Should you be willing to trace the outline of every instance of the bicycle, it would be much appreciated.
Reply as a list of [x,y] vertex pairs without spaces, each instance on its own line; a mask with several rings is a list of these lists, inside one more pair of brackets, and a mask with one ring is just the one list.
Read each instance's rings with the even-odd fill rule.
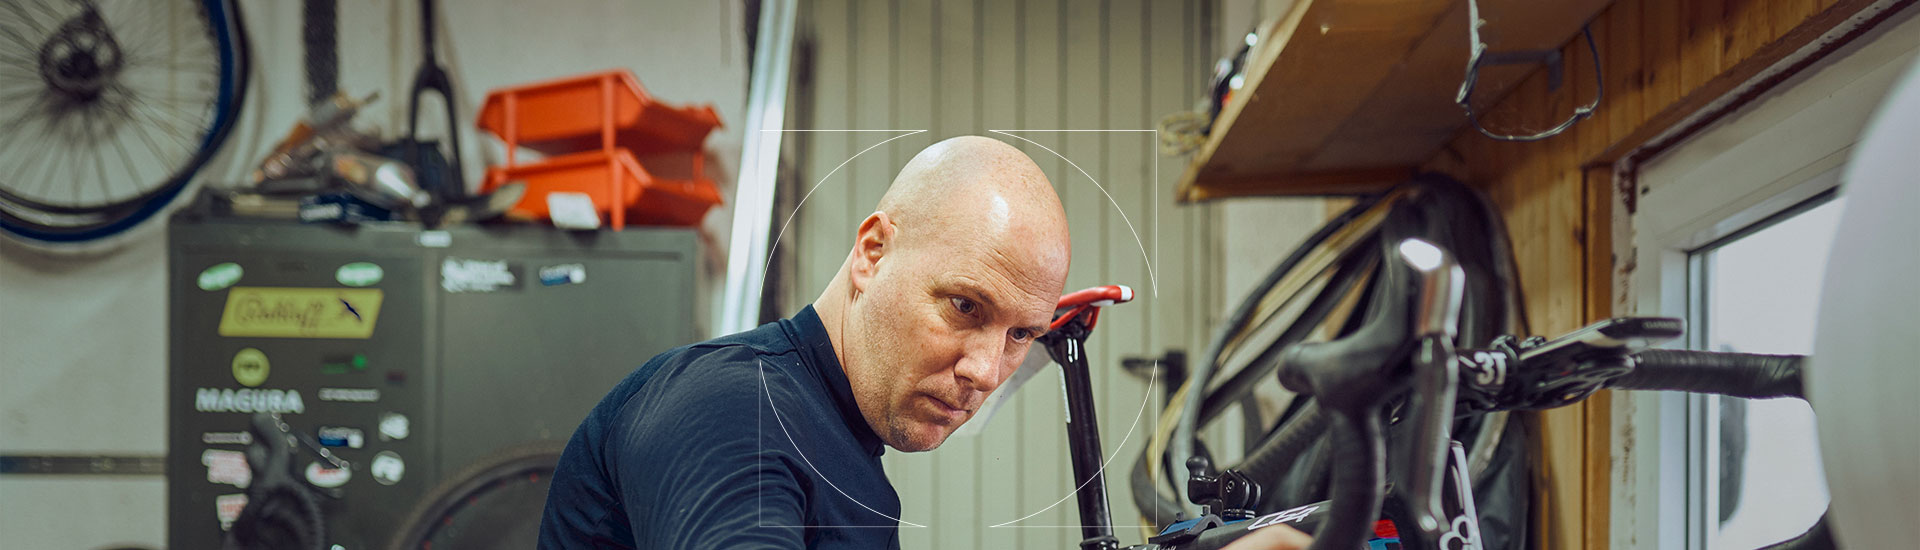
[[[1801,397],[1800,357],[1650,349],[1683,333],[1680,319],[1646,317],[1609,319],[1553,339],[1499,337],[1486,347],[1458,347],[1467,274],[1447,249],[1417,237],[1419,223],[1406,216],[1387,216],[1379,222],[1371,253],[1380,258],[1368,301],[1340,337],[1324,342],[1293,342],[1275,347],[1273,368],[1284,387],[1313,399],[1239,466],[1215,471],[1206,455],[1190,454],[1186,496],[1204,512],[1172,524],[1133,549],[1190,550],[1221,547],[1259,528],[1283,523],[1316,535],[1312,548],[1361,548],[1385,521],[1403,548],[1484,548],[1484,538],[1475,504],[1469,458],[1452,430],[1455,418],[1505,411],[1554,408],[1580,402],[1599,389],[1688,391],[1750,398]],[[1073,424],[1071,418],[1093,418],[1088,361],[1082,351],[1102,308],[1125,301],[1123,287],[1096,287],[1062,297],[1051,330],[1039,339],[1065,374],[1069,416],[1069,440],[1086,550],[1121,548],[1112,533],[1095,422]],[[1305,503],[1271,499],[1258,480],[1294,461],[1323,431],[1345,462],[1330,472],[1330,499]],[[1825,516],[1803,535],[1768,548],[1832,548]],[[1389,432],[1412,443],[1388,449]]]

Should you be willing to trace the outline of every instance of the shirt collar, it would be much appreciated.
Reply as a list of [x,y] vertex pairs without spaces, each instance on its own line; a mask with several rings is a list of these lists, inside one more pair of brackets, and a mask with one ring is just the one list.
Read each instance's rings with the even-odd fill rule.
[[824,381],[832,394],[843,421],[865,450],[872,456],[880,456],[884,451],[884,445],[862,414],[852,392],[849,380],[834,351],[832,340],[823,322],[813,307],[808,305],[783,323],[788,328],[788,334],[804,363]]

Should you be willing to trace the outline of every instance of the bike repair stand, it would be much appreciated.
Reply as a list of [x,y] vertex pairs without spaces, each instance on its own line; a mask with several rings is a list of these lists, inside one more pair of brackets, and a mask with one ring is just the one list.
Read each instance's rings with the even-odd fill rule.
[[1208,458],[1196,455],[1186,461],[1189,473],[1188,492],[1190,502],[1203,507],[1202,517],[1180,521],[1169,526],[1159,534],[1150,538],[1148,542],[1162,546],[1175,546],[1194,541],[1206,531],[1240,521],[1252,519],[1262,498],[1262,488],[1258,483],[1237,470],[1230,469],[1215,473]]
[[1078,544],[1082,550],[1115,550],[1120,546],[1113,533],[1102,468],[1103,456],[1091,385],[1089,367],[1084,351],[1084,342],[1090,334],[1089,321],[1091,309],[1076,312],[1064,325],[1049,331],[1040,337],[1053,361],[1061,365],[1067,404],[1067,426],[1069,446],[1084,539]]

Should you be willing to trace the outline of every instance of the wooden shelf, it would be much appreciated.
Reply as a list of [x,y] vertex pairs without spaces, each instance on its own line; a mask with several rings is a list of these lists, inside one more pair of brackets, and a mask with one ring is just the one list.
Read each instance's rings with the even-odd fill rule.
[[[1464,75],[1467,56],[1467,5],[1465,0],[1297,0],[1292,12],[1263,29],[1261,42],[1251,54],[1243,85],[1223,109],[1213,131],[1183,175],[1176,193],[1183,202],[1239,196],[1355,194],[1377,190],[1402,181],[1416,167],[1433,157],[1467,122],[1453,98]],[[1481,0],[1482,36],[1491,51],[1557,50],[1613,0]],[[1540,65],[1506,65],[1482,68],[1475,101],[1495,102]],[[1568,72],[1566,78],[1592,79],[1592,75]]]

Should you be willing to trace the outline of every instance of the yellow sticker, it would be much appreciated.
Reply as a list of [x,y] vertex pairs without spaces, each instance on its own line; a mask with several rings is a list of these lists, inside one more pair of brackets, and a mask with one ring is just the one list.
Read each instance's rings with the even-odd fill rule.
[[234,377],[237,382],[248,387],[257,387],[267,380],[270,370],[270,364],[265,354],[257,348],[242,348],[234,357],[231,365]]
[[348,339],[368,339],[372,335],[383,298],[381,289],[305,288],[279,287],[236,287],[230,289],[217,333],[226,337],[337,338]]

